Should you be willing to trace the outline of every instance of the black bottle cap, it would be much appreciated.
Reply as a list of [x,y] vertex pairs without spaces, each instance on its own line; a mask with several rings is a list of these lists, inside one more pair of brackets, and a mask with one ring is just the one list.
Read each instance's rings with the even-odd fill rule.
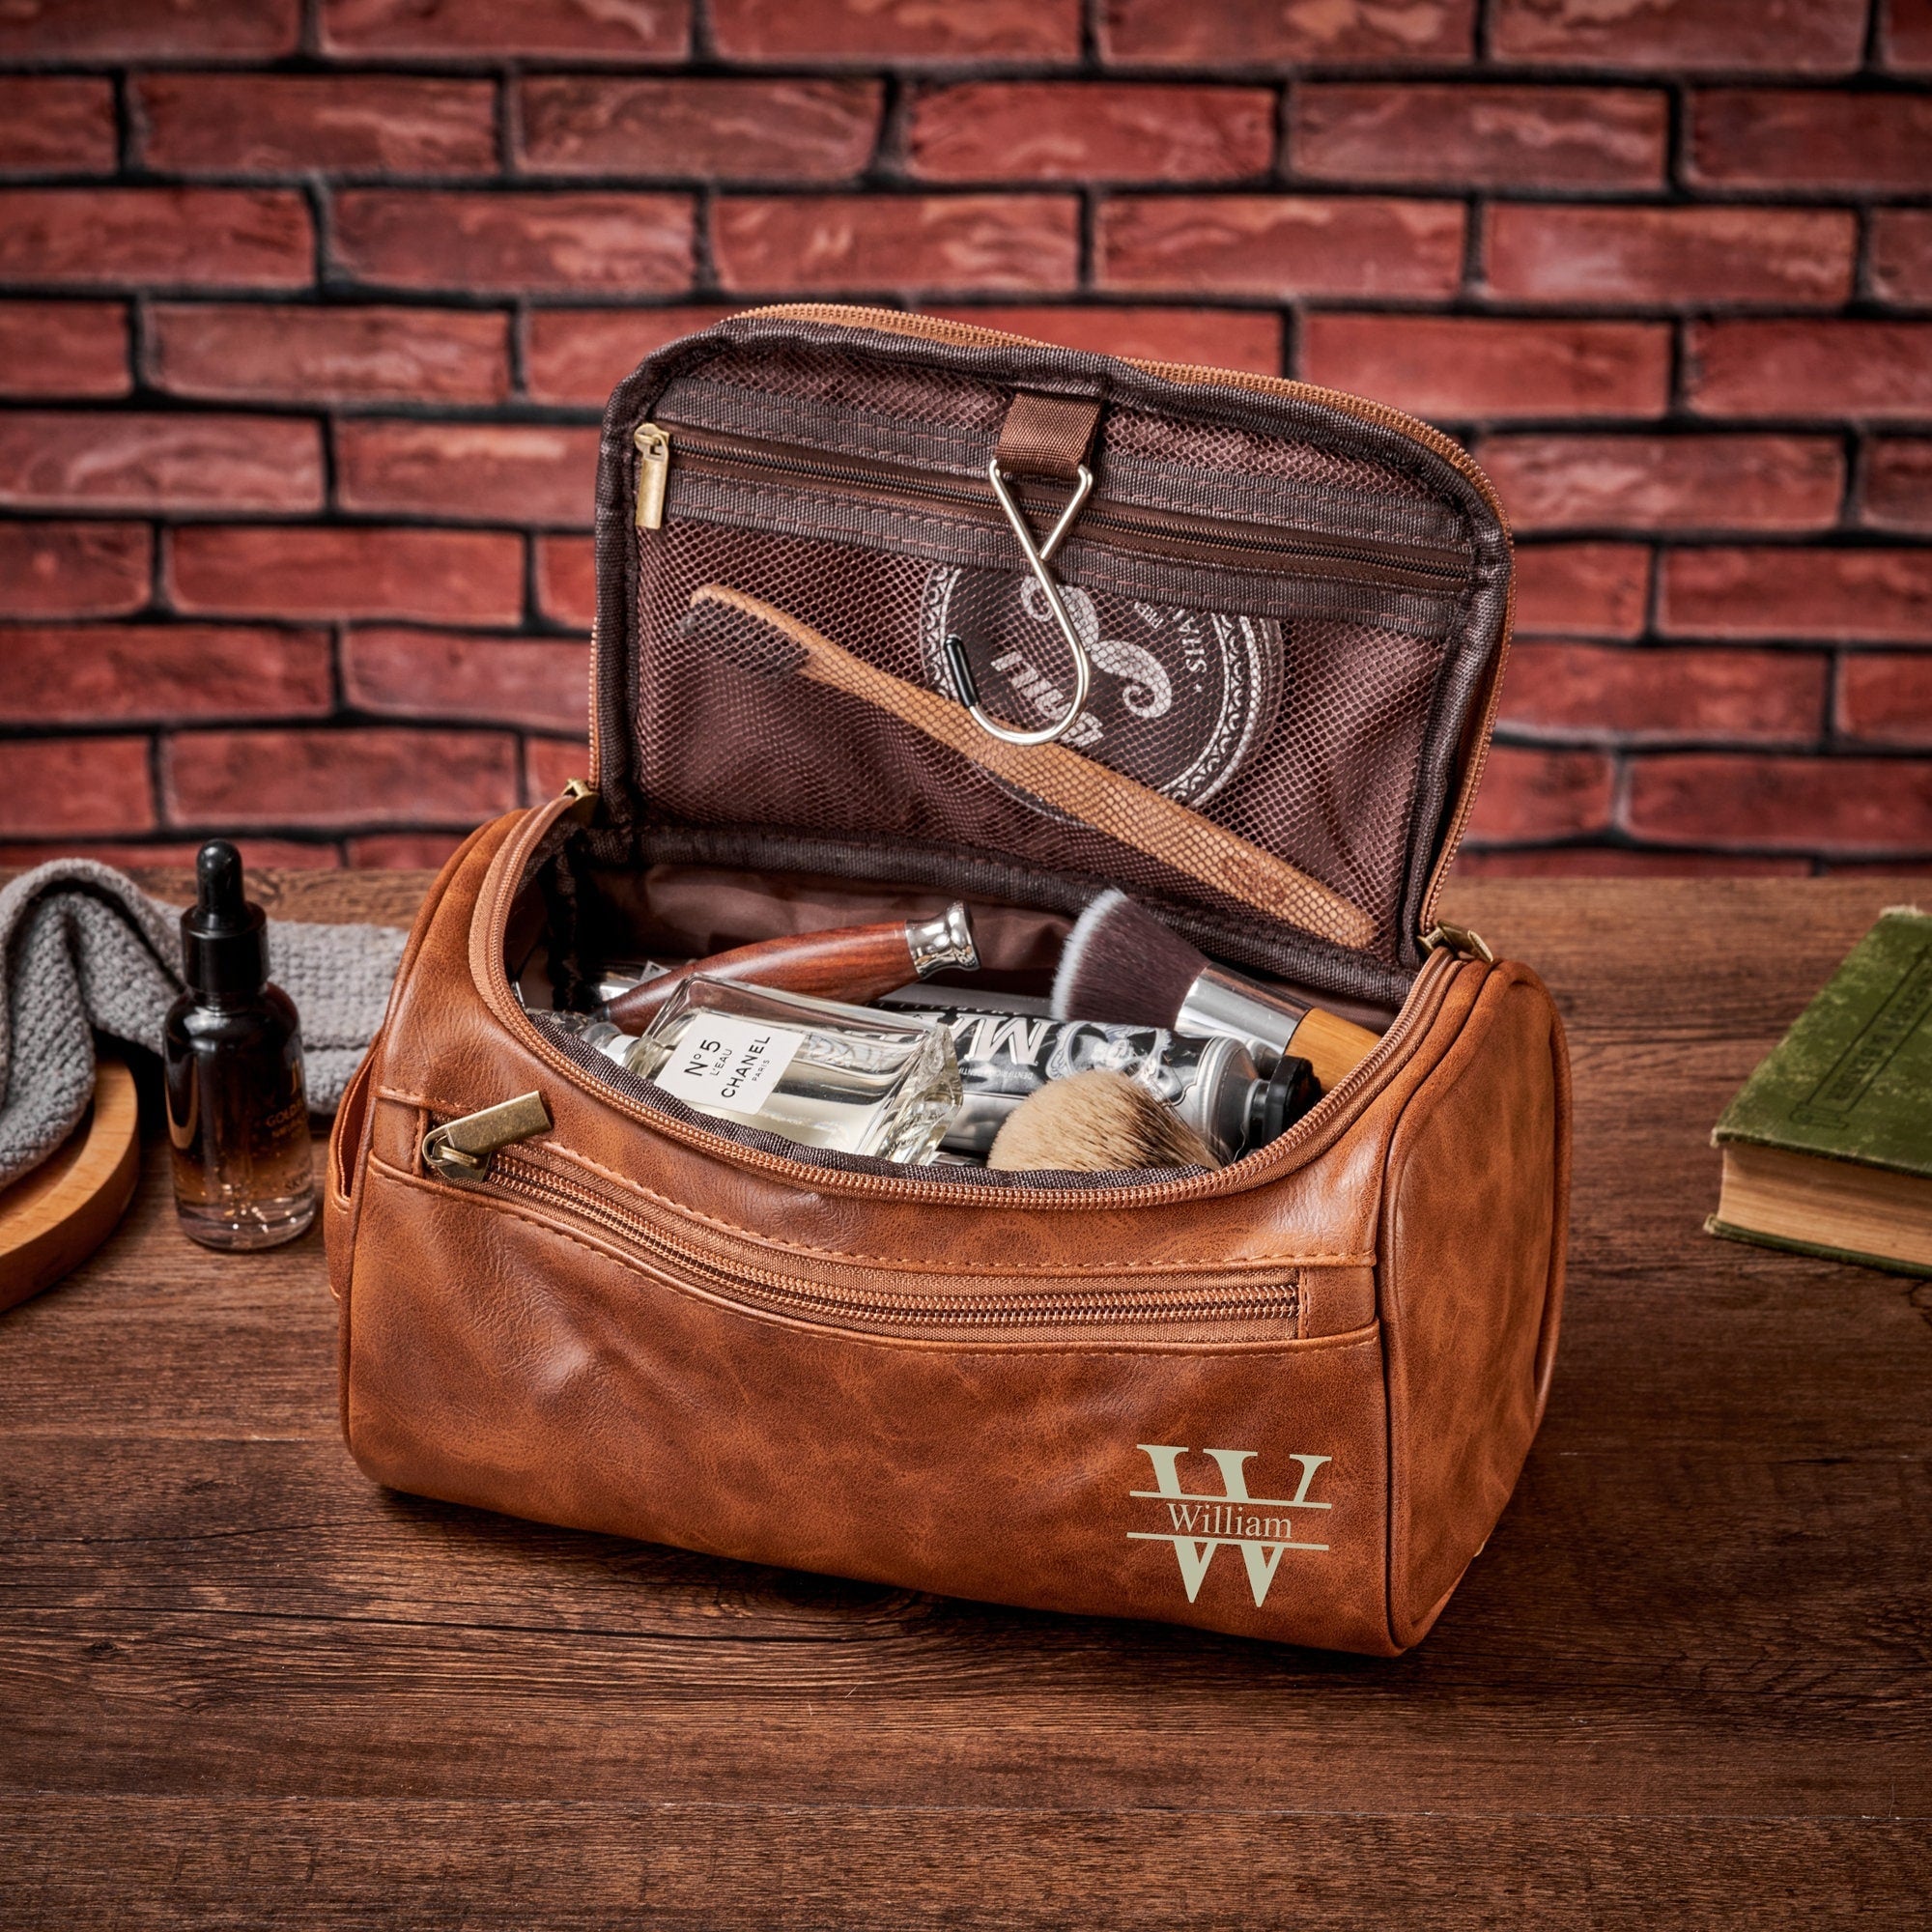
[[203,845],[197,859],[197,903],[181,915],[185,978],[189,988],[200,994],[248,994],[260,992],[268,980],[267,922],[263,908],[244,899],[242,864],[238,849],[227,840],[213,839]]
[[1321,1089],[1307,1059],[1285,1054],[1267,1078],[1256,1080],[1250,1091],[1244,1151],[1251,1151],[1267,1144],[1307,1114],[1321,1097]]

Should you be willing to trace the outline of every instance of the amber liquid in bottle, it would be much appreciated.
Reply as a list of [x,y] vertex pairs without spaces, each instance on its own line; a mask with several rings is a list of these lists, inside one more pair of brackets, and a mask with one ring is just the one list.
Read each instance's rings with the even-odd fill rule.
[[298,1016],[292,1002],[267,980],[266,921],[261,908],[244,900],[240,855],[224,840],[204,845],[198,864],[198,902],[182,916],[186,992],[166,1016],[163,1054],[176,1201],[184,1232],[205,1246],[233,1250],[258,1250],[296,1238],[310,1226],[317,1203],[309,1137]]

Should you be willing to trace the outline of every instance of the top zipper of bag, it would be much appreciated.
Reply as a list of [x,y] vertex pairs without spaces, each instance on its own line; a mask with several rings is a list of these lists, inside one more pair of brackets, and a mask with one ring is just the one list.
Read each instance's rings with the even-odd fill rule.
[[[1320,403],[1400,433],[1451,464],[1476,488],[1508,534],[1507,517],[1488,476],[1459,443],[1409,412],[1343,391],[1288,379],[1216,367],[1146,358],[1124,358],[1133,367],[1168,381],[1197,384],[1210,383]],[[946,319],[857,304],[794,303],[770,305],[743,312],[746,319],[788,319],[910,336],[936,342],[967,346],[1054,347],[1038,339]]]
[[[1467,555],[1452,546],[1396,542],[1153,509],[1095,493],[1082,512],[1075,532],[1084,541],[1209,565],[1371,582],[1392,588],[1442,592],[1457,588],[1468,577]],[[870,502],[924,508],[940,502],[960,519],[1005,528],[1006,518],[988,488],[966,477],[885,461],[649,421],[635,431],[639,473],[635,516],[639,528],[663,526],[672,465],[728,480],[829,486]],[[1053,509],[1038,488],[1020,484],[1021,501]]]
[[[1229,1167],[1179,1179],[1101,1187],[1010,1188],[960,1169],[956,1179],[942,1181],[918,1175],[856,1172],[773,1153],[648,1106],[586,1074],[523,1009],[509,984],[503,946],[509,895],[500,898],[486,948],[486,980],[497,1017],[519,1045],[572,1088],[594,1092],[601,1102],[675,1142],[714,1156],[723,1153],[746,1169],[790,1184],[912,1203],[957,1206],[977,1198],[1028,1208],[1097,1208],[1153,1206],[1191,1200],[1264,1180],[1327,1129],[1338,1114],[1379,1086],[1435,1018],[1465,949],[1447,933],[1432,947],[1399,1013],[1377,1046],[1301,1120],[1268,1145]],[[493,1155],[545,1131],[547,1120],[508,1102],[443,1123],[480,1179],[489,1174]],[[536,840],[573,802],[566,794],[536,813],[528,837]]]

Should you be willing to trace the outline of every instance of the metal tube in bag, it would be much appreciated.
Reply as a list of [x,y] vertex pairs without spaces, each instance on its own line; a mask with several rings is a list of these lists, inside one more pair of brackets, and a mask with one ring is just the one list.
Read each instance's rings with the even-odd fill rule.
[[1171,1106],[1223,1160],[1232,1160],[1287,1124],[1245,1046],[1232,1038],[1179,1035],[1161,1028],[1068,1020],[913,1002],[902,994],[894,997],[893,1009],[929,1014],[952,1033],[965,1099],[940,1145],[950,1151],[984,1155],[1007,1117],[1032,1093],[1054,1080],[1096,1067],[1122,1072]]

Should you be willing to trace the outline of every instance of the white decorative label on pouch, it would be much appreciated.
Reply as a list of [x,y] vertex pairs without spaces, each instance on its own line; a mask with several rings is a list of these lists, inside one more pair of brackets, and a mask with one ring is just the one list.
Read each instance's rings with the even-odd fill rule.
[[716,1012],[703,1012],[686,1027],[673,1052],[652,1079],[664,1091],[701,1110],[726,1109],[737,1114],[756,1115],[808,1037],[798,1031]]

